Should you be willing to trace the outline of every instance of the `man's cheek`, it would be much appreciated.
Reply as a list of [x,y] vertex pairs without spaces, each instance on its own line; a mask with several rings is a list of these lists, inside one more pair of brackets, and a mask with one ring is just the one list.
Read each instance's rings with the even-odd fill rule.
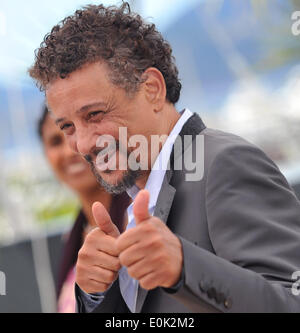
[[119,152],[118,150],[117,162],[118,166],[118,170],[123,171],[127,171],[128,169],[128,151],[124,149],[120,148]]

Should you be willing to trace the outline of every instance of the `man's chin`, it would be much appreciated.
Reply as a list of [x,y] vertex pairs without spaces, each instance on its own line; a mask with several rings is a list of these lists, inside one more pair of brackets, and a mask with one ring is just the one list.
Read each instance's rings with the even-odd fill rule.
[[126,176],[127,172],[125,171],[121,171],[117,170],[111,171],[113,170],[106,170],[108,171],[99,172],[98,175],[103,181],[111,185],[112,186],[119,184],[123,179]]
[[130,189],[130,188],[134,186],[140,175],[140,171],[119,171],[121,170],[112,171],[110,170],[102,172],[98,172],[94,168],[93,172],[96,177],[98,181],[107,192],[114,195],[118,195],[123,193]]

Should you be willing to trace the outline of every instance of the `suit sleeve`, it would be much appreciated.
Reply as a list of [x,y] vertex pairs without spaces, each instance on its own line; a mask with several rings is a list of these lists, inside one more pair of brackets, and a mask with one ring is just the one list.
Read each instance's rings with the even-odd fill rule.
[[292,274],[300,269],[300,203],[284,177],[274,163],[261,151],[253,146],[245,144],[229,146],[218,154],[210,165],[206,182],[206,210],[209,235],[215,254],[196,246],[185,239],[181,238],[184,256],[184,283],[180,290],[172,296],[181,301],[193,311],[200,312],[205,308],[212,312],[300,312],[300,296],[295,296],[292,291],[293,283]]

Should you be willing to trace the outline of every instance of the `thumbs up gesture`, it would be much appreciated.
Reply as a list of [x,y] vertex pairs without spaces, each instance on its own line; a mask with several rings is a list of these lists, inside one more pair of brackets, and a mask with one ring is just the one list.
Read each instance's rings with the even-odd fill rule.
[[105,292],[118,277],[118,273],[121,267],[120,262],[118,257],[119,253],[116,245],[116,241],[120,234],[118,229],[114,224],[105,208],[102,204],[97,202],[92,207],[94,218],[98,226],[88,234],[82,247],[78,254],[78,259],[76,267],[76,282],[78,285],[84,292],[92,294],[92,293]]
[[117,252],[119,252],[120,265],[127,267],[128,272],[131,277],[139,281],[140,286],[148,291],[158,287],[171,288],[179,282],[183,265],[183,259],[182,246],[180,241],[160,219],[151,216],[148,209],[149,201],[149,192],[144,190],[139,192],[134,203],[133,210],[137,227],[131,229],[119,236],[116,242]]

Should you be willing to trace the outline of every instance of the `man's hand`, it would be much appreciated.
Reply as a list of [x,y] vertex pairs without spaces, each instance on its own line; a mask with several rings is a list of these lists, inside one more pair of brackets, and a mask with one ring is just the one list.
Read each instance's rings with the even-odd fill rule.
[[113,223],[108,213],[102,204],[97,202],[92,206],[93,214],[98,227],[89,233],[86,238],[83,246],[79,252],[76,270],[76,282],[78,285],[84,292],[92,294],[92,293],[105,292],[118,277],[118,273],[121,267],[120,262],[118,257],[119,253],[116,246],[116,240],[120,234],[117,228]]
[[138,195],[134,203],[134,214],[137,227],[127,231],[118,238],[116,242],[117,249],[121,265],[127,267],[129,275],[133,278],[139,281],[140,286],[147,290],[151,290],[157,287],[171,288],[178,283],[181,275],[183,264],[183,259],[182,246],[180,241],[160,219],[151,216],[148,211],[149,199],[149,192],[143,190]]

